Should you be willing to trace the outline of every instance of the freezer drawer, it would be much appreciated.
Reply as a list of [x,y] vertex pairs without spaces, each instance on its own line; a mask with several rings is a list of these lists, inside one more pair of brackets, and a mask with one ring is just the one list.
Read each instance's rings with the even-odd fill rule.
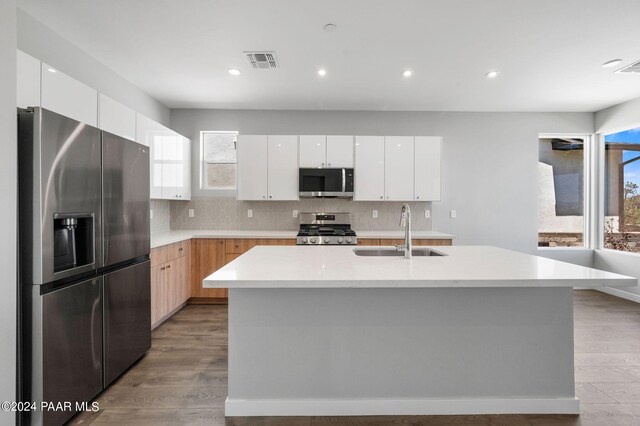
[[102,136],[103,166],[103,220],[104,266],[112,266],[124,261],[148,255],[150,250],[149,189],[149,152],[148,147],[103,131]]
[[150,289],[150,261],[145,261],[105,275],[104,280],[104,333],[105,387],[111,383],[151,348]]
[[[41,371],[42,377],[42,400],[49,403],[70,402],[74,410],[77,402],[89,401],[103,389],[102,366],[102,353],[103,349],[102,334],[102,278],[93,278],[47,294],[42,296],[42,370],[37,368],[33,371]],[[43,411],[43,425],[61,425],[74,415],[75,411]],[[37,383],[34,390],[40,387]]]

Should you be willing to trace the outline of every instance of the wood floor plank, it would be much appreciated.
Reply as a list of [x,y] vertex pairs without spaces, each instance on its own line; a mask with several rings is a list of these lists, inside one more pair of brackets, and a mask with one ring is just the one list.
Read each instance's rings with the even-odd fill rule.
[[425,426],[437,425],[580,426],[640,426],[640,304],[621,299],[595,291],[574,291],[574,301],[576,392],[581,401],[581,415],[445,416],[365,416],[343,417],[243,417],[225,418],[223,406],[227,393],[228,342],[226,305],[188,305],[153,331],[152,350],[96,399],[101,406],[98,413],[81,413],[69,423],[75,425],[168,425],[197,424],[243,426],[323,426],[333,425],[376,426],[380,425]]

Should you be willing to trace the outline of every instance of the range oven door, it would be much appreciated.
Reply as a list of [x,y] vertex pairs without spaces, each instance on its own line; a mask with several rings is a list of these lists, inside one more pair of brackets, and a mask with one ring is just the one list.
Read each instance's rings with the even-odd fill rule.
[[353,196],[353,181],[354,173],[353,169],[339,168],[299,168],[299,196],[304,198],[319,197],[332,197],[349,198]]

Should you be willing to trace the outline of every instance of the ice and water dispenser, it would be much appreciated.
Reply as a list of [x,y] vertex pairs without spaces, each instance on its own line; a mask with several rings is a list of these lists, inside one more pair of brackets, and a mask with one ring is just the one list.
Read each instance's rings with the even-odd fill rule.
[[54,272],[59,272],[91,264],[94,262],[94,213],[81,213],[79,214],[55,214],[53,219],[54,223],[53,229],[54,233]]

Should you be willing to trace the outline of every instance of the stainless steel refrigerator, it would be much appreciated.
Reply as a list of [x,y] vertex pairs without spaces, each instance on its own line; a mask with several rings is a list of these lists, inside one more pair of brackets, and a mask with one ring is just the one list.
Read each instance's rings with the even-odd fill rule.
[[150,347],[149,178],[149,153],[147,147],[41,108],[18,109],[19,151],[19,183],[21,335],[21,391],[23,400],[48,403],[71,402],[71,409],[35,411],[22,419],[25,424],[60,425],[76,414],[77,404],[90,401],[146,352]]

